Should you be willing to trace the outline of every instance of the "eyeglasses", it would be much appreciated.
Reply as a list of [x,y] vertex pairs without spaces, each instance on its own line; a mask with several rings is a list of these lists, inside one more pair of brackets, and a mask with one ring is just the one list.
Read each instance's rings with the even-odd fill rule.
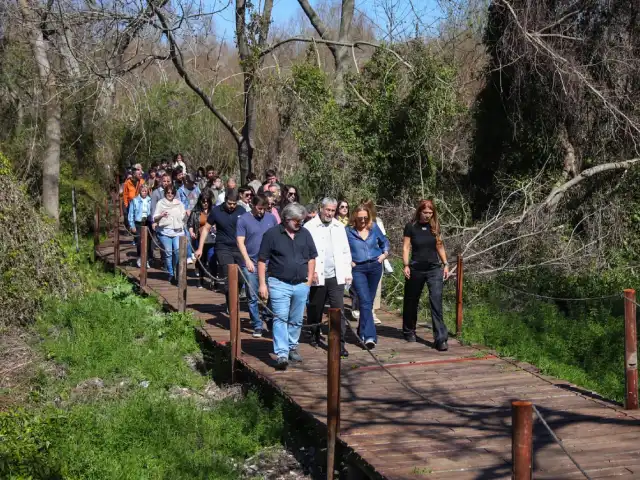
[[367,216],[359,216],[355,218],[358,220],[361,221],[368,221],[369,217]]
[[342,205],[338,208],[341,209],[348,209],[348,205]]

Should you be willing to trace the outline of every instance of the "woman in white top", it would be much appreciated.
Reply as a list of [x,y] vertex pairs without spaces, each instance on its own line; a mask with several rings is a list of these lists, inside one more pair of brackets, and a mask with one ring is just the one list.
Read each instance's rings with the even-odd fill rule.
[[179,256],[179,237],[184,235],[184,222],[186,214],[185,208],[180,200],[176,198],[176,193],[173,185],[169,185],[164,190],[164,198],[158,201],[153,215],[153,226],[164,251],[165,263],[169,276],[170,282],[176,283],[175,274],[177,268]]
[[183,161],[183,157],[181,153],[177,153],[174,157],[172,168],[175,170],[178,166],[182,167],[182,170],[185,175],[187,174],[187,170],[185,162]]

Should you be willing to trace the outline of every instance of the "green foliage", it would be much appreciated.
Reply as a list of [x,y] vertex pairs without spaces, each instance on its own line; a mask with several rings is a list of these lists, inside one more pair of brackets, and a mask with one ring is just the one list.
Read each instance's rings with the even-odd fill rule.
[[56,226],[38,212],[26,192],[26,187],[15,179],[9,171],[7,158],[2,155],[0,171],[0,202],[2,206],[0,213],[0,308],[5,314],[0,321],[0,325],[12,325],[23,324],[33,320],[35,315],[47,295],[66,295],[72,288],[70,272],[64,261],[63,251],[56,237]]
[[[243,398],[229,398],[220,401],[204,400],[201,392],[207,378],[187,366],[183,356],[198,352],[193,317],[181,314],[163,314],[155,300],[135,295],[130,284],[123,279],[88,267],[80,269],[79,274],[91,284],[103,284],[103,291],[91,291],[67,303],[51,301],[35,327],[41,341],[38,347],[49,362],[57,365],[56,371],[65,373],[53,376],[44,369],[32,382],[32,402],[27,409],[0,413],[0,477],[12,479],[46,479],[59,478],[80,479],[201,478],[234,479],[241,477],[237,464],[263,447],[277,443],[281,436],[283,421],[281,406],[265,409],[254,392]],[[182,398],[171,393],[175,387],[185,387],[194,395]],[[98,387],[85,380],[97,378],[102,382]]]
[[400,195],[413,196],[434,191],[438,182],[437,159],[440,153],[440,143],[447,135],[451,135],[456,121],[464,112],[454,89],[456,71],[431,54],[424,44],[417,42],[407,46],[405,55],[414,67],[410,70],[403,69],[396,56],[384,49],[378,49],[359,75],[347,77],[348,103],[343,107],[336,103],[329,80],[324,72],[312,63],[295,65],[292,71],[294,92],[300,103],[297,122],[296,137],[305,169],[304,176],[317,188],[318,196],[328,193],[353,199],[372,197],[382,200],[396,199]]
[[[614,270],[588,275],[564,275],[551,269],[540,269],[523,275],[501,275],[492,281],[465,275],[463,341],[493,348],[501,354],[531,363],[541,369],[543,373],[567,380],[618,401],[624,397],[624,305],[621,297],[622,289],[640,286],[640,277],[628,271]],[[384,276],[385,301],[393,308],[401,309],[403,280],[395,274]],[[455,331],[455,287],[450,280],[444,287],[444,318],[450,331]],[[579,301],[552,301],[516,292],[512,288],[533,294],[558,298],[584,298],[604,296],[614,294],[614,298]],[[419,324],[431,322],[427,293],[420,301]],[[398,262],[394,267],[400,273],[402,265]]]
[[[193,328],[196,324],[193,317],[180,314],[161,314],[155,301],[134,295],[130,284],[120,280],[102,292],[94,292],[78,299],[71,299],[65,302],[53,302],[35,326],[45,339],[42,348],[47,357],[65,366],[70,371],[65,380],[70,387],[87,378],[97,377],[113,383],[125,378],[134,382],[149,381],[164,388],[174,385],[201,388],[205,381],[200,375],[191,375],[190,369],[183,360],[184,355],[195,352],[198,348],[193,338]],[[54,336],[46,334],[52,330],[56,332]]]
[[107,192],[98,179],[84,176],[79,176],[72,169],[72,165],[65,161],[61,166],[59,192],[59,199],[60,227],[63,232],[73,233],[74,229],[73,220],[72,189],[75,185],[76,191],[76,215],[79,235],[83,236],[92,232],[94,227],[94,217],[96,205],[102,207],[107,196]]

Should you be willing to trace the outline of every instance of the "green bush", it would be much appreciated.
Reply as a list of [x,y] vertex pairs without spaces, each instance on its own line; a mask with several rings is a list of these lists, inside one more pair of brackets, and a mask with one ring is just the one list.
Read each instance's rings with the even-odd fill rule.
[[12,176],[8,159],[0,153],[0,231],[0,311],[5,312],[0,321],[0,325],[8,325],[23,324],[33,320],[44,299],[49,295],[66,295],[72,287],[70,273],[60,244],[56,237],[56,226],[38,212],[26,192],[26,188]]

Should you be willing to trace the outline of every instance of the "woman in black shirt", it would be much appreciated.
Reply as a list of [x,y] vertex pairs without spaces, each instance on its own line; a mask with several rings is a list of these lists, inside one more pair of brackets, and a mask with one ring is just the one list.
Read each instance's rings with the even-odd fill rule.
[[447,351],[448,331],[443,321],[442,302],[443,280],[449,278],[449,271],[446,253],[441,239],[437,211],[434,203],[430,200],[422,200],[418,204],[413,222],[406,224],[403,235],[403,254],[405,282],[403,312],[403,333],[407,342],[416,342],[415,332],[420,298],[425,282],[428,286],[435,346],[438,351]]

